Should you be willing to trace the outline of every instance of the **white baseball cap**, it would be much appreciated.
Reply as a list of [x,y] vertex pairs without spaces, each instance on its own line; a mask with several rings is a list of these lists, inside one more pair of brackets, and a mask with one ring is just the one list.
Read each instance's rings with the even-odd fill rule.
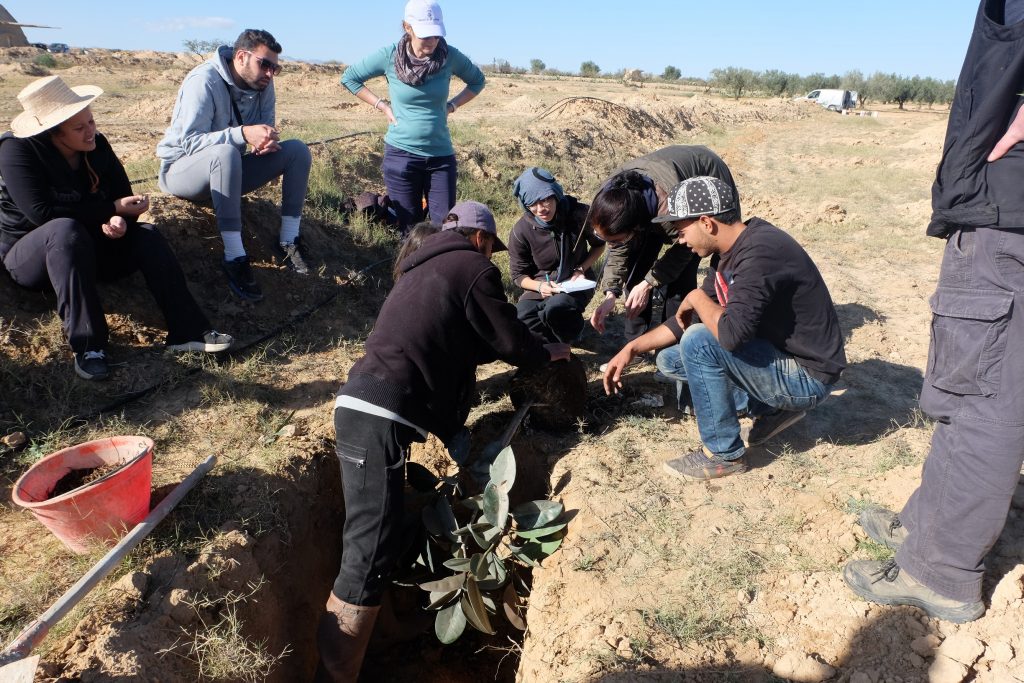
[[417,38],[444,37],[446,33],[443,21],[442,11],[438,3],[432,0],[409,0],[405,6],[404,21],[410,25]]

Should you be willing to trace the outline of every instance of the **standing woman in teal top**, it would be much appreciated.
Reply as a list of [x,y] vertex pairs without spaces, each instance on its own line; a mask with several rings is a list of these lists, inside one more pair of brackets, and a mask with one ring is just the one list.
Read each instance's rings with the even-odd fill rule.
[[[382,112],[390,122],[386,136],[382,169],[386,190],[396,211],[403,234],[413,225],[424,218],[423,199],[427,201],[430,220],[440,226],[456,200],[457,167],[447,120],[448,116],[481,92],[485,84],[484,75],[466,56],[446,43],[441,7],[432,0],[409,0],[405,7],[403,26],[404,34],[398,43],[380,49],[348,68],[341,77],[341,83],[358,98]],[[372,92],[365,84],[369,79],[384,75],[387,80],[391,102]],[[465,82],[466,87],[449,100],[450,79],[453,74]]]

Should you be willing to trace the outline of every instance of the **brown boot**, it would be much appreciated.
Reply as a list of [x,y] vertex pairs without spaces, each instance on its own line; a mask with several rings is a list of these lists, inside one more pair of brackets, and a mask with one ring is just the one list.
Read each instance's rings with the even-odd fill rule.
[[328,599],[325,613],[318,624],[317,639],[320,657],[316,680],[337,683],[355,683],[358,679],[365,652],[379,611],[381,606],[360,606],[346,603],[337,598],[332,592]]

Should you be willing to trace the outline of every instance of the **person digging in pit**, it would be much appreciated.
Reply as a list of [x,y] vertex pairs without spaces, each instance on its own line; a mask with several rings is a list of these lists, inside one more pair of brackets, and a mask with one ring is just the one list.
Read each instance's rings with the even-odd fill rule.
[[[685,295],[674,318],[629,343],[608,363],[603,380],[608,395],[622,387],[621,374],[636,355],[662,349],[656,358],[659,371],[676,382],[681,405],[688,390],[703,445],[664,464],[666,472],[687,480],[709,480],[746,470],[739,418],[742,413],[754,418],[746,445],[760,445],[805,416],[806,412],[827,398],[846,365],[843,339],[834,305],[820,273],[804,249],[785,232],[757,217],[741,223],[735,191],[725,182],[708,176],[683,180],[669,194],[667,214],[654,220],[674,227],[678,244],[693,250],[698,258],[712,256],[709,273],[702,287]],[[695,313],[701,322],[691,322]]]
[[522,368],[536,368],[552,361],[570,359],[568,344],[547,343],[516,318],[516,309],[506,300],[499,270],[490,261],[491,252],[504,250],[491,212],[479,202],[463,202],[453,207],[440,228],[428,223],[414,227],[396,258],[396,281],[365,344],[365,355],[354,364],[338,394],[335,411],[336,449],[340,463],[345,510],[341,566],[317,631],[320,660],[317,681],[356,681],[389,575],[399,554],[406,458],[410,444],[432,433],[452,449],[464,427],[474,394],[477,365],[500,359]]

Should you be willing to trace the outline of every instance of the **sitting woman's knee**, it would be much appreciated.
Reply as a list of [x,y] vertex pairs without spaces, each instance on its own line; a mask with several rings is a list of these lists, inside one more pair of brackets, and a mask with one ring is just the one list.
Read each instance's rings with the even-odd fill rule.
[[49,238],[47,242],[49,248],[60,247],[65,248],[91,245],[92,238],[84,224],[72,218],[58,218],[40,227],[49,231]]

